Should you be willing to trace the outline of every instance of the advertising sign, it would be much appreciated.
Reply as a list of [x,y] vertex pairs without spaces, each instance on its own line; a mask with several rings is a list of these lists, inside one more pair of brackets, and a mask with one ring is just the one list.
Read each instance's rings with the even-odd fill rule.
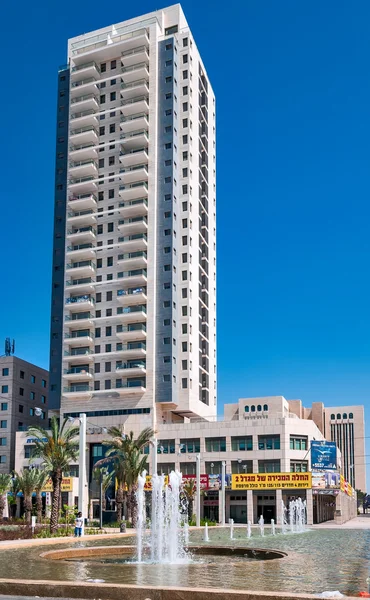
[[337,471],[337,450],[335,442],[329,442],[325,441],[311,441],[311,467],[312,471]]
[[[200,485],[201,489],[205,490],[209,488],[209,477],[213,477],[206,474],[200,474]],[[183,482],[185,482],[190,479],[194,480],[195,486],[195,490],[196,488],[196,475],[184,475],[183,473],[182,479],[183,477]]]
[[340,490],[345,493],[349,496],[353,496],[353,488],[345,479],[341,474],[340,479]]
[[311,473],[260,473],[256,474],[232,474],[232,490],[256,490],[279,489],[310,489],[312,486],[312,480]]
[[[150,491],[152,490],[151,479],[152,478],[151,475],[147,475],[146,477],[146,481],[144,487],[144,491]],[[164,478],[164,485],[167,486],[169,482],[169,478],[168,475],[165,475]]]
[[[61,487],[61,491],[64,492],[68,492],[73,491],[73,478],[71,477],[64,477],[62,481]],[[42,492],[52,492],[53,490],[53,486],[52,481],[50,478],[46,483],[42,490]]]
[[332,472],[312,471],[312,488],[319,490],[325,490],[340,489],[340,474],[336,472]]

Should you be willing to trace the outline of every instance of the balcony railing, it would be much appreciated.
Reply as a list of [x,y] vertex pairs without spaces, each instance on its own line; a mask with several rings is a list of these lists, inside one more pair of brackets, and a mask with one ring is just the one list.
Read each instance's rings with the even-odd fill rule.
[[77,322],[81,320],[91,319],[95,318],[93,314],[87,311],[80,313],[76,313],[71,316],[69,315],[65,315],[65,321]]
[[86,132],[91,131],[95,132],[96,135],[98,135],[98,133],[95,127],[93,126],[83,126],[85,127],[78,128],[74,130],[71,130],[70,134],[71,136]]
[[65,303],[67,305],[72,304],[76,304],[86,302],[90,302],[95,305],[95,301],[94,298],[89,295],[84,294],[86,295],[77,296],[66,298]]
[[128,236],[123,236],[118,238],[118,242],[121,243],[138,240],[147,240],[147,234],[141,233],[137,233],[139,234],[135,234]]
[[146,381],[147,380],[144,379],[140,380],[128,380],[123,382],[117,381],[116,384],[116,389],[128,388],[141,387],[145,388],[146,386]]
[[122,370],[134,368],[146,368],[146,362],[144,361],[129,361],[129,362],[118,364],[116,368],[118,370]]
[[93,143],[84,144],[74,145],[69,146],[69,148],[70,152],[71,152],[88,149],[91,148],[96,147],[95,143],[91,142]]
[[145,135],[149,140],[149,134],[147,130],[141,129],[143,130],[138,130],[133,132],[127,133],[123,133],[120,135],[120,139],[122,140],[126,139],[130,139],[141,135]]
[[69,168],[74,168],[78,167],[91,165],[96,167],[97,169],[98,167],[98,165],[96,161],[92,160],[84,160],[86,161],[69,162]]
[[89,77],[91,78],[84,79],[74,82],[71,83],[71,88],[75,88],[91,83],[96,83],[99,81],[94,78],[95,77]]
[[[142,312],[146,314],[147,310],[145,305],[139,305],[135,306],[127,307],[123,308],[122,313],[118,313],[121,314],[127,314],[131,313]],[[124,295],[119,293],[116,295]],[[121,290],[120,290],[121,292],[123,291]]]
[[136,205],[143,204],[148,207],[148,203],[147,199],[143,198],[139,198],[141,199],[130,200],[122,202],[119,203],[119,208],[125,208]]
[[128,83],[121,83],[121,89],[131,89],[141,85],[148,85],[148,81],[145,79],[141,79]]
[[128,67],[121,67],[121,71],[122,73],[126,73],[133,72],[142,68],[146,68],[149,73],[149,68],[146,62],[141,62]]
[[88,330],[84,330],[80,331],[75,331],[69,334],[67,332],[64,336],[65,339],[69,339],[82,338],[89,337],[94,339],[95,337],[95,335],[91,332]]
[[120,152],[120,156],[124,156],[131,155],[138,153],[143,152],[147,153],[147,148],[142,147],[144,148],[133,149],[129,151],[125,152]]
[[66,285],[70,287],[73,286],[77,286],[87,284],[94,284],[96,280],[90,277],[85,277],[87,278],[83,278],[72,280],[68,280],[66,281]]
[[70,118],[71,120],[83,117],[86,116],[99,114],[94,109],[90,109],[90,110],[83,111],[71,114]]
[[126,57],[141,53],[144,51],[148,53],[147,47],[145,46],[141,46],[131,50],[125,51],[121,53],[121,57]]
[[74,263],[67,264],[67,269],[78,268],[85,267],[89,266],[95,269],[96,268],[96,264],[89,260],[84,260],[86,261],[81,261]]
[[[148,165],[146,164],[141,164],[122,169],[120,169],[120,173],[124,174],[127,173],[134,172],[138,170],[143,169],[147,172],[146,173],[148,172]],[[124,155],[124,153],[120,154],[123,155]]]
[[89,348],[73,348],[69,351],[64,351],[64,356],[83,356],[88,355],[93,353],[93,351]]
[[86,366],[77,366],[69,369],[64,369],[64,374],[86,374],[93,375],[93,371]]
[[[130,40],[136,37],[144,35],[148,36],[146,29],[140,29],[119,35],[111,36],[106,33],[93,36],[86,38],[81,41],[75,42],[72,46],[72,55],[77,55],[82,53],[89,52],[96,48],[104,47],[110,43],[114,42],[115,43],[122,41]],[[122,29],[117,32],[120,33]]]
[[[120,297],[120,296],[133,295],[142,294],[140,293],[146,294],[146,287],[138,287],[136,288],[131,288],[127,290],[118,290],[117,292],[117,296]],[[131,312],[135,312],[133,311],[128,311]]]
[[142,275],[145,277],[147,276],[147,270],[145,269],[137,269],[135,270],[125,271],[117,273],[117,277],[120,278],[132,277]]
[[92,209],[87,209],[83,211],[68,212],[68,217],[70,218],[83,216],[87,215],[96,214],[94,210]]
[[70,235],[82,233],[87,232],[91,232],[95,234],[96,236],[96,231],[93,227],[89,226],[85,226],[87,227],[82,227],[70,230],[67,231],[67,234]]
[[132,350],[141,349],[146,350],[146,343],[144,342],[129,342],[125,344],[117,344],[117,350],[120,351]]
[[84,176],[86,177],[77,178],[68,180],[68,185],[73,185],[82,183],[86,183],[95,180],[95,177],[93,176]]
[[95,249],[96,247],[91,243],[86,243],[84,244],[75,245],[71,246],[68,246],[67,249],[68,252],[81,250],[88,249]]
[[134,104],[136,103],[145,101],[149,106],[149,97],[147,96],[138,96],[131,99],[123,100],[121,102],[121,106],[125,106]]
[[117,333],[127,333],[133,331],[146,331],[146,325],[143,323],[136,323],[129,325],[125,326],[121,325],[118,325],[116,329]]
[[128,225],[134,223],[138,223],[140,222],[147,223],[147,217],[143,216],[138,216],[140,217],[134,217],[126,219],[121,219],[118,221],[118,225]]
[[147,252],[145,251],[137,251],[135,252],[119,254],[117,258],[117,260],[128,260],[138,258],[147,258]]
[[86,63],[72,67],[71,71],[72,73],[77,72],[84,69],[91,67],[95,67],[98,72],[100,73],[100,67],[93,61],[91,61]]
[[83,392],[92,392],[94,388],[87,384],[76,384],[66,387],[64,387],[63,390],[64,393]]
[[95,94],[91,93],[89,94],[88,94],[73,98],[70,101],[70,103],[73,104],[85,101],[91,99],[95,99],[97,102],[97,97]]

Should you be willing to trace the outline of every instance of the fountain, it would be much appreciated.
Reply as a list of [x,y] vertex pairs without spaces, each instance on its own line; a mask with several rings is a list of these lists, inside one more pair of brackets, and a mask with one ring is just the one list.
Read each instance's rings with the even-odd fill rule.
[[230,529],[230,539],[233,540],[234,538],[234,521],[233,519],[229,519]]
[[208,525],[208,523],[205,523],[203,539],[204,542],[209,542]]
[[264,536],[264,519],[263,515],[261,515],[259,521],[258,519],[258,524],[260,529],[260,533],[263,538]]
[[301,497],[296,499],[289,502],[289,525],[291,533],[301,533],[306,531],[306,501],[302,501]]
[[247,537],[250,538],[251,536],[251,522],[252,521],[248,520],[247,527]]
[[271,519],[271,533],[274,537],[276,534],[276,530],[275,523],[274,519]]
[[[183,517],[179,509],[180,503],[180,494],[182,482],[182,474],[176,471],[170,473],[168,486],[164,486],[165,475],[153,475],[152,480],[152,519],[148,542],[150,549],[150,563],[164,563],[179,564],[188,560],[185,548],[185,540],[189,533],[185,531],[185,525]],[[143,562],[143,550],[146,532],[145,525],[145,496],[144,487],[146,479],[144,472],[138,480],[137,500],[138,504],[137,541],[137,562]]]
[[283,500],[281,500],[281,531],[283,535],[287,534],[288,530],[287,511],[287,509],[285,505]]

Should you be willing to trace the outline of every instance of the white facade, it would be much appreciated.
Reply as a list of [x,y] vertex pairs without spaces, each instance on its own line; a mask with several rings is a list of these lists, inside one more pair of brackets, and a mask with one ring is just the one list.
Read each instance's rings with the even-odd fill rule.
[[129,427],[153,425],[195,415],[209,418],[216,414],[216,328],[215,165],[215,98],[199,54],[179,4],[68,40],[68,57],[70,78],[67,205],[62,359],[61,414],[86,412],[89,420],[111,424],[128,421]]

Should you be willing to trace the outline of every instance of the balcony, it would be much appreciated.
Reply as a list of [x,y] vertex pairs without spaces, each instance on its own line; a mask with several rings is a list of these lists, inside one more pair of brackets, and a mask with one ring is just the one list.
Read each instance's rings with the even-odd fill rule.
[[88,242],[96,239],[96,230],[91,226],[85,226],[87,227],[73,228],[67,231],[67,238],[74,242]]
[[68,280],[66,282],[66,288],[74,292],[74,291],[85,292],[94,292],[96,280],[91,277],[86,277],[82,278]]
[[70,260],[76,259],[88,259],[95,258],[95,254],[96,248],[94,244],[90,243],[83,244],[78,244],[72,245],[67,247],[67,255]]
[[75,112],[70,115],[70,124],[74,127],[78,127],[89,126],[87,125],[98,127],[99,123],[98,117],[99,115],[98,111],[91,109],[87,109],[89,110],[79,111]]
[[119,194],[123,201],[137,199],[149,196],[148,195],[148,185],[146,181],[137,181],[131,184],[123,185],[119,185]]
[[75,146],[80,145],[91,143],[97,144],[98,140],[98,132],[95,127],[91,125],[87,125],[87,126],[75,128],[76,129],[71,129],[69,139],[70,143]]
[[119,203],[119,210],[121,215],[126,218],[129,218],[133,216],[138,216],[147,215],[148,211],[148,202],[146,198],[140,198],[135,200],[122,202]]
[[119,272],[117,275],[119,279],[124,279],[123,283],[132,286],[141,286],[146,284],[147,280],[147,273],[146,269],[135,269],[137,270]]
[[83,78],[90,78],[99,79],[100,75],[100,69],[98,65],[94,61],[90,61],[79,65],[73,66],[71,69],[71,81],[77,81]]
[[116,387],[115,391],[119,393],[119,395],[124,397],[127,396],[132,396],[141,395],[145,392],[146,388],[146,381],[144,377],[143,379],[139,380],[128,380],[116,383]]
[[95,275],[96,264],[90,260],[83,260],[85,261],[80,261],[72,263],[67,264],[66,269],[66,274],[73,276],[90,276]]
[[136,130],[142,130],[140,129],[148,130],[149,126],[149,122],[147,114],[143,113],[139,113],[131,116],[127,116],[121,117],[120,122],[120,128],[123,133],[130,133]]
[[70,350],[65,350],[64,353],[63,361],[67,361],[70,362],[83,364],[87,361],[92,363],[94,359],[93,352],[91,348],[87,346],[84,347],[71,348]]
[[121,95],[125,100],[132,99],[138,96],[147,96],[149,93],[149,86],[148,81],[144,78],[127,83],[121,83]]
[[136,96],[130,99],[121,100],[121,113],[126,117],[140,113],[148,114],[149,110],[149,100],[148,96]]
[[80,398],[88,398],[92,395],[93,391],[93,387],[88,383],[77,383],[63,388],[63,396],[71,398],[77,397]]
[[69,158],[73,159],[77,161],[81,160],[92,160],[96,159],[98,155],[98,151],[97,146],[93,143],[85,143],[87,144],[71,145],[69,148]]
[[70,104],[72,112],[76,112],[88,110],[92,110],[97,111],[99,108],[98,96],[92,93],[91,94],[87,94],[75,97],[71,99]]
[[72,211],[68,212],[67,220],[69,225],[75,225],[76,227],[79,225],[94,225],[96,222],[96,217],[97,213],[91,209],[79,211]]
[[65,308],[71,312],[75,312],[82,311],[85,309],[89,310],[92,308],[94,308],[95,302],[94,298],[91,295],[86,294],[82,295],[72,296],[65,299]]
[[97,209],[97,198],[94,194],[86,193],[87,194],[70,195],[68,199],[68,204],[72,209],[77,211],[91,209]]
[[120,136],[120,140],[122,147],[122,152],[124,153],[130,150],[142,148],[147,146],[149,142],[149,135],[147,129],[138,130],[126,133],[122,133]]
[[81,312],[72,314],[73,315],[65,315],[65,326],[69,328],[84,327],[94,327],[94,316],[92,312],[86,311]]
[[144,45],[138,47],[131,50],[125,51],[121,53],[121,57],[122,67],[127,67],[139,63],[143,63],[149,64],[149,53],[147,47]]
[[92,77],[82,77],[79,80],[71,82],[70,93],[71,98],[78,97],[82,95],[93,94],[97,94],[99,91],[97,85],[99,81],[98,78]]
[[126,342],[133,340],[141,340],[146,338],[146,327],[145,323],[134,323],[126,326],[122,325],[117,326],[117,337],[122,340]]
[[116,374],[125,377],[133,376],[138,375],[144,375],[146,371],[146,362],[141,360],[137,361],[129,361],[119,364],[116,368]]
[[139,180],[142,181],[148,181],[148,168],[147,164],[136,164],[136,165],[122,169],[120,171],[120,177],[123,181],[125,185],[130,184]]
[[96,161],[89,159],[88,160],[78,161],[69,161],[69,176],[73,178],[75,177],[84,178],[90,176],[96,178],[98,174],[98,165]]
[[128,236],[123,236],[118,238],[118,244],[125,252],[138,251],[147,251],[147,236],[144,232],[139,234],[136,234]]
[[122,358],[138,358],[146,356],[146,342],[129,342],[127,343],[117,344],[117,348],[116,352],[118,352]]
[[149,77],[149,66],[147,60],[142,62],[137,62],[131,65],[125,65],[121,67],[122,78],[123,82],[123,86],[127,86],[127,84],[138,81],[143,80],[148,81]]
[[[128,323],[146,320],[146,305],[134,305],[132,306],[127,306],[123,308],[123,312],[119,314],[120,321],[124,323]],[[130,295],[125,297],[126,298],[130,299]]]
[[85,193],[92,193],[96,191],[98,187],[94,176],[85,176],[87,177],[74,178],[68,180],[68,185],[69,191],[76,194]]
[[120,154],[119,159],[121,163],[125,168],[143,164],[147,165],[148,161],[148,155],[147,148],[137,148],[127,152],[123,151]]
[[121,52],[130,50],[143,45],[149,45],[149,40],[146,28],[143,28],[125,33],[125,28],[117,28],[116,33],[110,32],[86,37],[72,44],[71,49],[74,64],[81,64],[86,61],[86,53],[88,53],[90,58],[92,55],[98,63],[107,58],[113,58]]
[[64,338],[66,344],[71,347],[76,347],[81,346],[82,343],[85,346],[90,346],[90,347],[94,344],[94,340],[95,336],[90,330],[86,329],[84,330],[79,330],[73,331],[69,333],[65,333]]
[[147,222],[147,216],[137,216],[139,217],[134,217],[126,219],[120,219],[118,223],[118,228],[120,232],[126,235],[130,235],[138,233],[147,232],[148,227]]
[[128,305],[139,304],[141,305],[146,304],[147,298],[147,292],[146,287],[136,287],[138,288],[133,288],[126,290],[121,289],[117,291],[117,298],[120,303],[127,306]]
[[117,264],[124,267],[129,268],[145,268],[147,265],[147,252],[143,251],[134,252],[119,254],[117,258]]
[[63,370],[63,378],[73,382],[74,381],[80,381],[93,380],[94,376],[93,372],[88,365],[80,365],[82,366],[77,366],[66,369]]

